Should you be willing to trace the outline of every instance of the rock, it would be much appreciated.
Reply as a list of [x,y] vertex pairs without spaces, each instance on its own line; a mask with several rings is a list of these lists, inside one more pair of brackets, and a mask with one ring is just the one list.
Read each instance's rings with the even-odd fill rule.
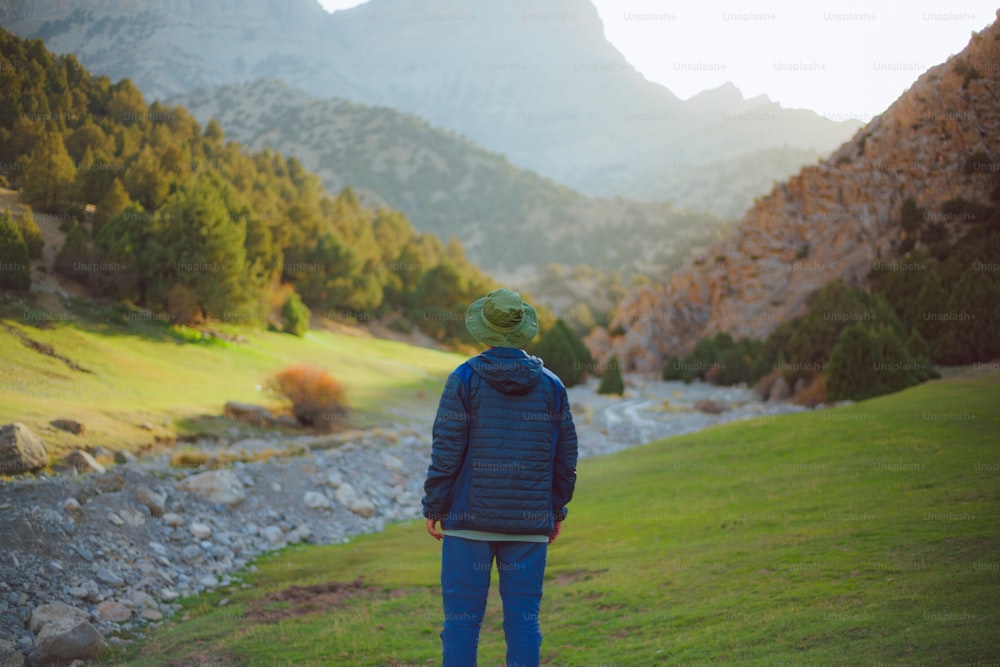
[[216,470],[196,474],[183,479],[177,484],[177,488],[191,493],[210,502],[218,503],[226,505],[234,505],[243,501],[247,497],[242,484],[231,470]]
[[17,645],[4,639],[0,639],[0,667],[23,667],[24,663],[23,656]]
[[167,525],[172,527],[176,527],[180,526],[184,524],[184,519],[181,515],[174,513],[165,513],[163,516],[164,521]]
[[102,621],[108,621],[117,623],[121,623],[127,621],[132,617],[132,610],[116,600],[110,599],[102,602],[96,606],[99,619]]
[[336,500],[347,509],[360,516],[368,518],[374,515],[375,511],[375,506],[367,499],[357,493],[352,485],[345,482],[336,491]]
[[111,511],[108,515],[108,519],[113,525],[118,526],[123,526],[125,522],[121,517]]
[[262,536],[270,543],[276,545],[280,543],[284,540],[284,536],[280,527],[276,526],[266,526],[261,532]]
[[64,619],[80,619],[87,620],[89,616],[86,611],[64,603],[57,602],[41,605],[32,610],[28,624],[28,629],[35,634],[39,633],[43,627],[49,623]]
[[196,539],[203,540],[210,538],[212,534],[212,528],[204,523],[192,523],[189,528],[191,533]]
[[392,472],[400,473],[404,471],[404,463],[397,457],[387,453],[383,453],[382,458],[382,465],[388,470]]
[[311,528],[307,525],[303,524],[290,531],[287,535],[287,541],[291,544],[296,544],[307,539],[311,536],[312,532]]
[[330,501],[324,494],[314,491],[309,491],[304,494],[303,502],[306,507],[313,509],[325,509],[330,507]]
[[272,420],[271,414],[268,408],[252,404],[230,401],[225,404],[223,413],[226,418],[251,424],[261,426],[268,426]]
[[0,474],[14,474],[41,469],[49,464],[49,456],[46,444],[24,425],[20,423],[11,423],[0,427]]
[[73,517],[78,517],[82,516],[83,512],[82,508],[79,502],[76,498],[70,497],[63,502],[61,506],[63,511],[67,514]]
[[181,556],[185,563],[191,563],[199,560],[203,558],[203,553],[200,546],[194,544],[186,546],[182,551]]
[[125,586],[125,583],[123,579],[106,568],[100,568],[96,573],[95,577],[98,583],[103,584],[112,588],[121,588]]
[[157,609],[158,605],[155,599],[150,595],[142,591],[132,591],[129,595],[129,599],[133,602],[134,606],[140,608],[153,609]]
[[88,621],[77,618],[64,618],[45,625],[37,636],[34,647],[29,655],[28,664],[33,667],[39,667],[56,664],[64,664],[77,659],[89,659],[97,657],[104,649],[105,645],[103,637]]
[[116,464],[133,464],[137,462],[137,456],[131,452],[124,450],[118,450],[120,451],[115,451],[113,457]]
[[207,588],[214,588],[219,586],[219,582],[218,578],[213,575],[204,575],[198,579],[199,584]]
[[85,426],[81,423],[74,420],[66,419],[57,419],[50,422],[51,425],[56,428],[76,435],[83,435],[85,432]]
[[713,414],[720,414],[728,409],[728,406],[723,402],[712,399],[702,399],[693,404],[693,408],[698,411]]
[[159,610],[150,608],[144,608],[140,613],[140,617],[146,620],[151,621],[159,621],[163,619],[163,614]]
[[242,452],[244,456],[248,457],[270,449],[275,449],[275,444],[265,440],[259,439],[252,438],[239,441],[229,446],[229,450],[233,452]]
[[88,597],[89,593],[86,588],[82,587],[68,587],[67,593],[72,597],[79,599],[84,599]]
[[73,467],[79,472],[89,472],[104,473],[106,469],[103,465],[99,463],[88,453],[82,450],[75,450],[64,457],[65,463]]
[[153,517],[160,517],[164,515],[165,510],[166,496],[145,486],[140,486],[135,489],[135,496],[138,502],[148,508]]
[[330,472],[327,478],[327,484],[336,489],[340,487],[344,483],[342,474],[337,470],[335,470]]
[[165,587],[160,590],[160,598],[163,602],[170,603],[180,598],[180,594],[171,588]]
[[768,396],[768,401],[783,401],[788,399],[791,395],[791,391],[787,382],[783,377],[779,377],[774,383]]

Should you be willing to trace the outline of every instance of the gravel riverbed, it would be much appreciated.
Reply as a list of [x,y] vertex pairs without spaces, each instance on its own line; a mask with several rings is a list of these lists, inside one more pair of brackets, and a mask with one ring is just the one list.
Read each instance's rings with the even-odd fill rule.
[[[246,586],[234,575],[254,568],[253,558],[292,543],[328,544],[342,542],[357,534],[380,531],[388,522],[420,518],[423,479],[430,459],[430,425],[434,414],[405,415],[398,427],[373,429],[346,436],[240,440],[234,427],[232,443],[198,443],[200,450],[287,450],[296,454],[212,470],[172,467],[167,452],[93,473],[25,476],[0,485],[0,665],[38,662],[49,645],[41,646],[46,619],[74,616],[96,629],[101,641],[113,644],[144,636],[146,628],[164,622],[179,609],[178,598],[228,586]],[[764,403],[747,389],[657,381],[629,375],[625,397],[597,396],[595,381],[568,390],[579,437],[581,458],[606,454],[670,435],[692,432],[717,423],[805,410],[789,403]],[[718,415],[693,409],[700,400],[713,403]]]

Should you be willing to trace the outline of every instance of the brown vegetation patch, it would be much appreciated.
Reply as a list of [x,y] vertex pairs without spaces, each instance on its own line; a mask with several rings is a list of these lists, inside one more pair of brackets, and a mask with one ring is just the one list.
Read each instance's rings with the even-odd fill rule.
[[[364,582],[359,576],[352,582],[331,581],[313,585],[303,586],[294,585],[270,594],[262,599],[255,601],[252,605],[253,618],[262,622],[273,623],[289,618],[295,618],[308,614],[321,612],[328,613],[345,607],[351,599],[362,594],[372,594],[377,587]],[[394,591],[389,597],[396,596]]]

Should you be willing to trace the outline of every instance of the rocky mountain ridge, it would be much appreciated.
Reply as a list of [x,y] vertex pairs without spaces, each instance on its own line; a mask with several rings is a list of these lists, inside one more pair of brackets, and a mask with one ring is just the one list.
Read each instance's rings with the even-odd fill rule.
[[[597,11],[587,0],[524,0],[485,4],[471,0],[372,0],[353,9],[327,15],[314,0],[223,2],[206,5],[185,0],[150,3],[139,0],[0,0],[0,24],[23,36],[41,37],[54,52],[73,53],[92,71],[112,78],[131,77],[149,99],[169,97],[221,85],[272,77],[323,99],[332,97],[399,109],[461,134],[516,164],[591,194],[673,202],[680,207],[734,216],[775,181],[790,175],[788,161],[797,162],[802,151],[828,152],[851,135],[857,122],[836,123],[809,111],[783,109],[763,96],[746,99],[730,84],[683,102],[665,88],[644,79],[605,38]],[[747,175],[747,184],[731,183],[705,197],[690,169],[754,155],[761,151],[788,151],[779,161],[763,161]],[[741,194],[732,204],[724,193],[736,188]]]
[[877,264],[892,270],[909,270],[899,263],[902,244],[907,235],[900,221],[903,202],[909,197],[925,212],[922,223],[938,225],[954,238],[970,220],[943,211],[943,203],[959,199],[982,203],[1000,199],[1000,48],[1000,24],[995,23],[974,36],[964,51],[923,74],[899,99],[820,164],[803,168],[796,176],[778,185],[745,214],[737,229],[674,272],[666,284],[633,289],[620,304],[608,330],[596,331],[588,343],[605,357],[613,351],[625,367],[657,372],[667,356],[687,354],[699,338],[727,330],[735,337],[763,338],[780,323],[803,313],[809,293],[838,278],[858,286],[867,286],[869,273]]

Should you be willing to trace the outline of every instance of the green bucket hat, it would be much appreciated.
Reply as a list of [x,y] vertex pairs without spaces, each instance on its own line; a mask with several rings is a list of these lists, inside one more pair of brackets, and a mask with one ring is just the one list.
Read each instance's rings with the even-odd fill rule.
[[473,302],[468,309],[465,321],[468,331],[480,342],[487,346],[519,348],[523,347],[534,338],[538,330],[537,315],[533,307],[522,301],[518,293],[504,288],[491,291],[488,295]]

